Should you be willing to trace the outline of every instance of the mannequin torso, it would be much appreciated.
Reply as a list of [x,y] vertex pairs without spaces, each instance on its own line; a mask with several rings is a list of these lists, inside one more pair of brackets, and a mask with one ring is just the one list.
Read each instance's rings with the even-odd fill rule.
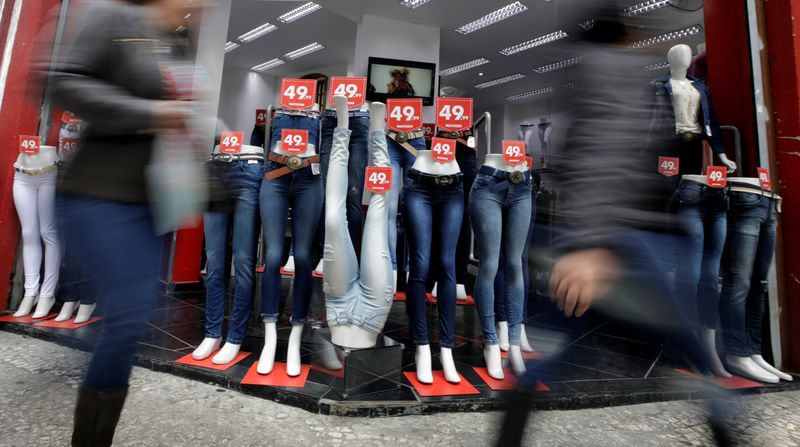
[[417,152],[416,160],[412,166],[412,169],[431,175],[453,175],[461,172],[458,164],[455,160],[445,163],[441,163],[435,160],[432,155],[430,150],[422,150]]
[[39,169],[54,165],[59,161],[58,152],[55,146],[41,146],[38,154],[31,155],[20,153],[14,166],[25,169]]

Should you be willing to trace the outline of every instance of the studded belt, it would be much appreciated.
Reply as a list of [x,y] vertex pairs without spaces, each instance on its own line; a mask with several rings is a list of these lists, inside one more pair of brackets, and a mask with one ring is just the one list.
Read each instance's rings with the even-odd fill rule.
[[468,129],[467,130],[457,131],[446,131],[442,130],[438,131],[437,136],[443,138],[453,139],[460,143],[464,145],[468,145],[466,138],[473,136],[472,130]]
[[283,166],[284,167],[270,171],[265,174],[265,178],[269,180],[275,179],[320,162],[319,154],[303,158],[296,156],[289,156],[281,155],[273,152],[269,154],[268,159]]
[[420,130],[409,132],[397,132],[393,130],[389,130],[387,133],[388,137],[403,147],[413,155],[416,156],[417,154],[417,149],[407,142],[417,138],[424,138],[424,130]]
[[450,175],[435,175],[424,173],[415,169],[411,169],[408,173],[408,177],[427,186],[446,187],[455,185],[461,182],[464,174],[460,173]]

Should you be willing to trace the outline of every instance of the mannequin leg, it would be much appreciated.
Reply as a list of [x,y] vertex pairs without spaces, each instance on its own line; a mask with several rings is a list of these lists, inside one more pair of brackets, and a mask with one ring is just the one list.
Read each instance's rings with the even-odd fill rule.
[[520,344],[522,352],[534,352],[534,348],[531,346],[526,334],[526,325],[528,321],[528,308],[531,291],[535,287],[531,287],[530,272],[531,267],[530,262],[530,251],[533,244],[536,218],[536,202],[537,190],[534,182],[534,188],[531,195],[531,214],[527,237],[523,251],[522,261],[523,275],[523,304],[522,323],[520,329],[521,333]]
[[78,311],[74,321],[75,324],[80,324],[85,322],[89,320],[96,309],[96,303],[88,304],[83,304],[82,302],[78,308]]
[[56,172],[39,175],[39,187],[37,193],[37,199],[39,230],[44,246],[44,277],[40,292],[40,298],[33,318],[41,318],[47,316],[55,302],[55,294],[58,281],[61,259],[61,249],[57,234],[55,216],[55,200]]
[[[429,345],[426,309],[426,282],[430,271],[433,219],[431,198],[428,193],[426,188],[411,182],[406,187],[403,213],[409,254],[410,268],[409,276],[406,287],[406,306],[409,317],[412,336],[414,343],[417,347]],[[422,375],[427,377],[428,371],[423,368]],[[418,372],[420,367],[418,363]]]
[[505,301],[507,306],[509,327],[509,358],[515,373],[519,376],[525,372],[525,366],[520,347],[523,304],[525,298],[524,281],[522,271],[522,252],[524,248],[524,242],[519,243],[526,240],[530,222],[531,208],[530,189],[514,185],[508,194],[513,196],[512,202],[506,211],[503,221],[501,255],[506,268],[504,274],[506,297]]
[[391,148],[388,152],[392,169],[393,187],[386,194],[389,196],[387,201],[388,217],[388,229],[389,251],[394,271],[398,270],[397,249],[397,241],[398,235],[397,218],[400,201],[400,197],[403,186],[403,178],[406,150],[401,147],[398,148],[396,143],[387,141],[387,149],[391,144]]
[[731,377],[725,369],[716,350],[716,330],[718,319],[719,300],[718,281],[722,256],[727,232],[726,201],[720,198],[720,200],[710,203],[704,213],[704,235],[699,282],[697,289],[698,312],[699,322],[699,338],[709,358],[710,367],[715,375],[726,377]]
[[205,338],[195,350],[192,355],[194,359],[201,360],[206,358],[218,349],[221,341],[225,307],[225,292],[227,271],[226,254],[226,239],[228,231],[228,213],[206,212],[204,216],[204,226],[205,246],[207,262],[205,315]]
[[[265,323],[276,323],[279,315],[281,284],[280,268],[284,252],[285,237],[288,215],[291,174],[271,180],[264,178],[260,192],[260,208],[263,239],[265,247],[264,256],[265,267],[261,283],[261,317]],[[268,170],[276,168],[275,164],[271,165]]]
[[37,202],[38,198],[36,181],[31,176],[17,172],[14,177],[13,188],[13,196],[21,226],[23,247],[23,267],[25,279],[24,286],[25,291],[23,299],[13,316],[18,317],[30,314],[35,304],[39,294],[40,271],[42,258],[41,238],[40,234]]
[[56,322],[66,321],[72,318],[78,308],[78,303],[79,302],[75,301],[64,302],[61,309],[58,315],[55,319]]
[[303,324],[306,320],[312,293],[312,251],[316,229],[315,222],[319,221],[322,213],[323,199],[323,189],[321,179],[318,175],[314,175],[309,168],[294,174],[291,197],[292,209],[292,244],[294,253],[296,272],[293,284],[292,315],[293,324]]
[[288,343],[286,372],[289,377],[295,377],[299,375],[301,371],[301,364],[300,349],[304,324],[293,324]]
[[[463,175],[464,205],[465,212],[459,230],[459,239],[456,257],[456,276],[458,285],[466,285],[470,276],[468,272],[472,233],[472,228],[470,222],[471,217],[468,211],[473,184],[478,174],[477,159],[476,151],[461,143],[457,143],[456,150],[456,160]],[[465,287],[465,294],[469,291]]]
[[349,144],[348,171],[348,189],[346,202],[348,230],[356,253],[360,253],[364,222],[363,199],[365,180],[365,170],[369,160],[369,132],[370,120],[367,116],[349,116],[349,128],[351,132]]
[[471,193],[469,211],[471,221],[480,255],[480,267],[476,281],[474,295],[476,306],[482,326],[485,346],[499,344],[495,330],[494,299],[494,282],[497,274],[500,255],[502,210],[501,205],[486,187],[481,188],[475,187]]
[[495,319],[497,323],[497,334],[500,350],[506,352],[509,348],[509,344],[508,321],[505,282],[505,269],[503,257],[501,256],[498,261],[498,271],[493,284],[494,290],[494,305]]
[[258,361],[257,372],[265,375],[270,373],[273,369],[277,343],[277,323],[273,322],[265,322],[265,342]]

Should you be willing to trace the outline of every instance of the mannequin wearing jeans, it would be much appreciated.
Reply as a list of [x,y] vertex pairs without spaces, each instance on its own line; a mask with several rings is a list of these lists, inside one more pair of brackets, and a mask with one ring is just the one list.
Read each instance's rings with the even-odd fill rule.
[[[474,181],[477,175],[477,155],[476,150],[457,140],[456,151],[456,160],[463,175],[464,205],[465,210],[461,225],[456,255],[457,299],[465,299],[467,295],[466,285],[470,276],[468,270],[472,245],[472,234],[469,214],[467,211],[469,204],[469,198]],[[471,136],[471,131],[466,132]],[[463,140],[463,136],[458,139]]]
[[[233,211],[233,236],[232,243],[235,277],[233,301],[226,343],[212,359],[213,364],[227,364],[234,360],[245,337],[254,295],[256,252],[258,232],[258,198],[263,172],[263,147],[243,145],[238,154],[222,154],[216,146],[208,162],[210,176],[222,184],[224,189],[236,194]],[[230,212],[205,212],[204,217],[204,227],[207,261],[205,338],[192,354],[194,359],[202,360],[214,353],[221,343],[225,305],[226,285],[229,269],[226,262],[226,245],[229,226]]]
[[[420,150],[408,174],[408,182],[404,185],[403,216],[409,249],[410,273],[407,288],[407,306],[410,319],[412,336],[416,347],[415,359],[417,379],[422,383],[433,383],[426,311],[426,284],[432,263],[438,264],[437,300],[440,325],[440,359],[446,381],[459,384],[461,380],[456,369],[452,353],[455,342],[456,287],[455,268],[455,259],[458,235],[453,229],[459,227],[464,214],[462,175],[455,160],[444,163],[436,161],[429,150]],[[438,240],[438,253],[433,253],[431,247],[433,238]]]
[[[289,340],[286,371],[289,376],[298,376],[301,371],[300,344],[311,298],[312,270],[313,266],[312,251],[323,206],[323,184],[316,150],[319,134],[319,118],[314,114],[293,115],[282,111],[277,111],[272,122],[271,153],[260,195],[261,214],[266,251],[265,271],[262,280],[262,316],[265,326],[265,344],[258,363],[257,371],[261,374],[268,374],[273,370],[277,338],[277,324],[281,286],[280,274],[287,220],[290,214],[292,227],[292,246],[295,272],[293,285],[292,312],[292,328]],[[308,130],[307,151],[294,157],[283,149],[281,137],[283,129]],[[303,166],[296,169],[287,168],[293,160]],[[278,157],[283,157],[284,163]]]
[[[416,158],[416,154],[412,152],[389,136],[386,139],[393,172],[393,178],[398,186],[405,185],[408,180],[408,173],[414,163]],[[396,282],[396,274],[398,262],[403,262],[397,260],[397,214],[403,200],[402,194],[404,190],[402,187],[393,188],[389,193],[389,248]],[[416,151],[426,150],[424,135],[407,140],[405,145],[409,145]],[[410,134],[421,134],[418,130]]]
[[500,363],[500,351],[495,330],[494,301],[494,283],[498,270],[499,258],[503,257],[506,269],[504,273],[509,325],[509,358],[516,374],[520,375],[526,372],[520,346],[524,291],[522,268],[522,252],[530,224],[532,180],[526,162],[513,166],[503,161],[501,155],[488,153],[473,187],[470,199],[469,212],[480,256],[480,264],[475,290],[475,299],[484,335],[484,356],[489,374],[495,379],[503,379],[503,373]]
[[[347,98],[338,95],[334,99],[339,123],[334,132],[325,195],[325,233],[323,290],[325,295],[327,320],[332,336],[332,342],[340,346],[357,349],[373,347],[383,327],[393,302],[394,293],[392,269],[388,244],[388,214],[386,193],[371,195],[365,222],[361,252],[360,269],[346,223],[347,179],[349,136]],[[386,109],[384,104],[375,102],[370,106],[371,120],[369,137],[371,158],[375,166],[388,167],[390,163],[386,145],[385,126]]]
[[[41,318],[47,315],[55,302],[55,292],[57,287],[61,254],[56,228],[54,207],[58,156],[56,146],[41,146],[38,154],[20,154],[14,166],[15,172],[13,186],[13,196],[22,229],[24,284],[24,297],[14,316],[19,317],[30,314],[35,303],[36,307],[32,318]],[[40,271],[44,259],[44,278],[41,282]],[[41,249],[44,241],[44,255]]]

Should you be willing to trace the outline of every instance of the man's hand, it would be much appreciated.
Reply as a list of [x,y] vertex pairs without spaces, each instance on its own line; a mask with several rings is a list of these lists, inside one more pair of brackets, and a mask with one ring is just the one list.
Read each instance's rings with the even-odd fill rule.
[[554,266],[550,282],[551,295],[555,300],[558,307],[568,317],[574,315],[579,318],[589,309],[595,299],[601,298],[607,293],[619,274],[619,259],[612,251],[605,249],[589,249],[571,253],[560,258]]
[[179,130],[185,129],[189,123],[191,106],[190,102],[180,101],[159,101],[153,109],[151,117],[153,129],[157,132]]

